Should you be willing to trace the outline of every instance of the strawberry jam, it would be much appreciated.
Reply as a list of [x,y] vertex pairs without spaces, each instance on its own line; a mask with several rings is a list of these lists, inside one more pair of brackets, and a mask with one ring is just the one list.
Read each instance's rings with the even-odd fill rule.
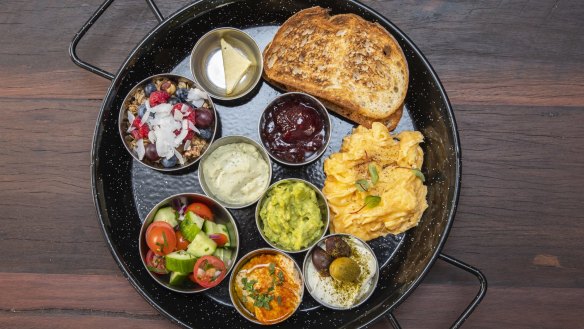
[[302,163],[311,160],[325,145],[326,130],[325,123],[325,119],[321,111],[319,111],[319,104],[310,98],[300,94],[289,94],[274,102],[267,108],[263,115],[260,125],[260,132],[262,141],[273,156],[285,162],[292,163]]

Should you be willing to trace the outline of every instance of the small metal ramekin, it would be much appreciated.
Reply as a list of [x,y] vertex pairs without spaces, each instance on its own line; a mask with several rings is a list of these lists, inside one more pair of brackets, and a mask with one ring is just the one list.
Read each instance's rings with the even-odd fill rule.
[[[158,167],[151,165],[144,160],[140,160],[128,144],[125,137],[129,135],[126,131],[128,119],[127,118],[127,104],[134,93],[139,87],[143,87],[154,79],[157,78],[167,78],[178,81],[184,81],[190,84],[191,88],[197,88],[203,91],[206,91],[192,80],[180,75],[168,73],[164,73],[151,76],[141,81],[132,88],[125,98],[119,111],[118,122],[119,134],[123,144],[130,155],[140,163],[152,169],[164,172],[172,172],[181,170],[191,166],[200,160],[210,146],[208,144],[207,147],[199,157],[187,162],[183,165],[178,165],[172,168]],[[210,145],[216,136],[218,118],[215,106],[210,96],[206,101],[210,105],[210,109],[213,113],[214,119],[214,123],[212,127],[213,133],[211,138],[208,142]]]
[[348,310],[359,306],[365,302],[373,293],[377,285],[379,277],[379,265],[375,254],[368,244],[362,240],[350,234],[343,234],[340,233],[336,234],[331,234],[322,238],[314,245],[310,249],[306,254],[303,263],[303,275],[306,275],[308,267],[312,261],[312,254],[315,248],[318,246],[324,249],[325,240],[331,237],[338,236],[351,239],[354,242],[365,248],[373,258],[375,262],[375,273],[371,279],[372,283],[369,289],[361,298],[357,303],[348,307],[340,307],[326,303],[312,293],[312,288],[309,284],[308,280],[305,280],[305,286],[311,296],[320,304],[328,308],[338,310]]
[[185,198],[189,203],[198,202],[205,204],[211,209],[214,215],[214,222],[226,225],[229,231],[229,235],[232,243],[232,247],[235,251],[231,257],[231,264],[227,268],[227,272],[224,280],[233,268],[238,255],[239,247],[239,235],[237,226],[234,219],[227,209],[226,209],[213,199],[201,194],[193,193],[184,193],[171,196],[158,203],[148,214],[142,224],[139,237],[139,251],[141,259],[145,269],[156,282],[167,289],[177,292],[190,294],[197,293],[213,288],[206,288],[199,286],[189,289],[179,287],[170,285],[168,281],[168,275],[157,275],[148,270],[145,260],[149,248],[145,239],[145,235],[148,227],[152,222],[156,213],[160,208],[171,205],[172,200],[176,198]]
[[266,325],[265,323],[261,323],[254,317],[252,313],[247,310],[237,295],[235,288],[237,274],[246,263],[254,257],[264,254],[274,254],[281,255],[291,260],[294,265],[301,282],[299,300],[295,310],[288,316],[279,320],[278,322],[268,323],[271,325],[279,323],[287,319],[296,312],[302,301],[304,293],[304,278],[299,266],[293,258],[281,251],[269,248],[260,248],[252,251],[242,257],[234,267],[229,280],[229,294],[232,302],[236,310],[246,319],[254,323],[262,325]]
[[[308,94],[301,92],[289,92],[280,95],[273,99],[264,109],[260,118],[258,126],[258,134],[259,138],[269,155],[276,161],[284,165],[291,166],[300,166],[308,164],[318,159],[326,150],[330,142],[332,126],[328,112],[323,104],[316,98]],[[265,114],[272,106],[286,98],[293,98],[303,99],[314,104],[314,108],[321,114],[324,120],[323,124],[324,124],[325,133],[324,142],[320,149],[320,150],[304,161],[296,163],[287,161],[278,157],[274,154],[272,152],[262,137],[262,127],[264,126],[265,118]]]
[[[247,207],[253,204],[259,200],[268,188],[272,178],[272,163],[265,149],[257,142],[247,137],[239,135],[234,135],[230,136],[226,136],[218,139],[209,146],[206,153],[202,156],[198,172],[198,176],[199,182],[205,194],[209,196],[225,207],[232,209],[239,209]],[[203,169],[205,164],[205,160],[219,147],[234,143],[246,143],[254,146],[262,156],[262,158],[267,162],[269,173],[268,184],[260,195],[253,201],[243,204],[231,204],[224,201],[216,195],[211,192],[204,177]]]
[[[311,183],[303,179],[291,178],[283,179],[271,185],[261,197],[256,207],[255,216],[256,224],[261,236],[268,244],[274,248],[287,253],[301,253],[311,248],[321,238],[325,235],[328,230],[330,213],[327,200],[319,189]],[[272,241],[269,240],[265,235],[263,231],[263,223],[260,217],[261,208],[269,192],[276,186],[284,183],[288,183],[291,182],[299,182],[303,183],[315,191],[321,214],[321,218],[324,224],[320,237],[301,250],[290,250],[286,249]]]
[[[214,98],[222,100],[232,100],[243,97],[253,90],[260,80],[262,75],[263,65],[263,57],[258,45],[250,35],[241,30],[230,27],[221,27],[208,32],[200,38],[192,49],[190,63],[190,70],[197,83]],[[223,38],[235,48],[241,51],[252,63],[252,65],[240,80],[232,94],[227,95],[224,87],[219,86],[211,81],[212,80],[210,71],[214,71],[212,66],[217,65],[223,65],[223,62],[218,63],[212,62],[221,50],[220,40]]]

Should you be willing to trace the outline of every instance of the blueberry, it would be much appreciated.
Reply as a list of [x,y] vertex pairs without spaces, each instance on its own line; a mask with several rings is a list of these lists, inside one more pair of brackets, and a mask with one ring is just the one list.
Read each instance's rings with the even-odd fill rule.
[[200,132],[199,137],[208,141],[212,139],[213,133],[211,129],[203,129],[205,130],[200,130]]
[[189,90],[185,88],[178,88],[175,93],[176,97],[178,97],[182,102],[186,102],[188,97],[188,94]]
[[176,156],[173,156],[173,157],[167,160],[168,159],[164,158],[159,162],[165,167],[168,168],[174,167],[177,163],[178,160]]
[[149,97],[151,93],[157,90],[156,85],[152,83],[150,83],[144,87],[144,89],[145,95]]
[[176,97],[172,96],[174,97],[172,97],[169,99],[169,103],[172,105],[174,105],[180,102],[180,99]]
[[146,108],[145,104],[142,104],[138,109],[138,115],[141,119],[143,117],[146,112],[147,109]]

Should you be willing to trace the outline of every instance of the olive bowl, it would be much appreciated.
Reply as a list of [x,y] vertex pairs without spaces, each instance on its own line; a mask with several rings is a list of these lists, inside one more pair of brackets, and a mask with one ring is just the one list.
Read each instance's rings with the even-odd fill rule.
[[[305,256],[303,263],[303,274],[305,278],[311,278],[305,280],[305,286],[310,295],[320,304],[328,308],[336,310],[347,310],[355,308],[364,303],[374,292],[379,279],[379,265],[374,252],[368,244],[354,235],[348,234],[338,233],[336,234],[331,234],[323,237],[309,249]],[[321,274],[314,274],[312,270],[309,271],[309,267],[313,266],[315,271],[318,271],[312,262],[312,257],[315,250],[318,247],[326,251],[325,244],[326,240],[334,237],[340,237],[344,239],[349,239],[354,243],[362,248],[371,258],[374,262],[375,268],[370,278],[370,285],[366,291],[356,298],[355,302],[351,305],[345,307],[337,305],[333,305],[324,301],[321,297],[317,295],[311,281],[322,279]]]

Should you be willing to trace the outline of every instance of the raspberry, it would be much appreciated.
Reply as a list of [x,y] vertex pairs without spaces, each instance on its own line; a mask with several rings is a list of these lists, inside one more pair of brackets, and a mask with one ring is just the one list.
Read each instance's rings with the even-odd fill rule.
[[188,114],[187,119],[193,123],[194,126],[196,123],[196,112],[197,111],[193,110]]
[[184,141],[191,140],[194,136],[195,132],[191,130],[189,130],[187,134],[183,140]]
[[148,125],[144,124],[146,125],[142,125],[139,129],[140,134],[143,138],[147,137],[150,130]]
[[[192,121],[194,125],[194,112],[195,112],[193,108],[187,104],[182,103],[178,103],[174,105],[171,111],[171,115],[174,116],[175,111],[181,111],[183,106],[183,105],[187,107],[184,113],[181,114],[183,114],[183,118],[186,118]],[[191,118],[192,116],[192,120]]]
[[155,91],[150,94],[149,101],[150,107],[153,107],[158,105],[162,103],[166,103],[169,100],[170,96],[167,92],[163,91]]
[[174,105],[171,111],[171,115],[174,116],[175,111],[180,111],[182,107],[183,104],[179,103],[178,103]]
[[134,139],[134,140],[138,140],[142,138],[142,137],[139,130],[133,130],[131,133],[131,134]]
[[137,127],[135,128],[139,128],[142,125],[141,120],[141,118],[139,117],[135,117],[134,122],[133,120],[132,126]]

